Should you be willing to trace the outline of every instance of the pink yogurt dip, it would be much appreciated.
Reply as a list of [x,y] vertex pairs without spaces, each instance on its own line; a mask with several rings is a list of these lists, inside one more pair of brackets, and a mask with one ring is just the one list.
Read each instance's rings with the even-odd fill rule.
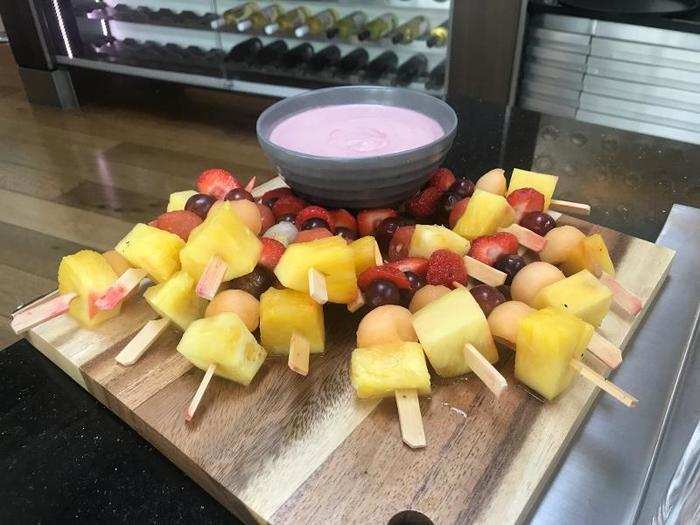
[[423,114],[406,108],[369,104],[350,104],[344,105],[326,106],[307,110],[283,120],[271,131],[270,142],[287,149],[316,156],[354,158],[391,154],[416,148],[430,143],[444,135],[444,131],[438,122]]

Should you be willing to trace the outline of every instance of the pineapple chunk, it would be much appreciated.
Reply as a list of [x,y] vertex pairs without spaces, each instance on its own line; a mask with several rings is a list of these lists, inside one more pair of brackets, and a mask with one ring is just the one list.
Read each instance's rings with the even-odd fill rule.
[[352,352],[350,368],[350,378],[359,398],[372,398],[393,396],[395,391],[399,389],[417,389],[420,395],[431,394],[430,376],[421,345],[414,342],[404,342],[356,349]]
[[499,228],[509,226],[515,219],[515,213],[504,197],[477,188],[468,202],[466,210],[453,228],[455,232],[469,240],[485,235],[496,233]]
[[179,253],[185,244],[183,240],[177,235],[145,224],[136,224],[132,229],[116,246],[115,250],[123,256],[135,267],[143,269],[157,282],[164,282],[180,269]]
[[520,381],[546,398],[552,400],[569,386],[576,374],[570,364],[572,360],[580,360],[594,332],[593,326],[568,313],[550,308],[547,308],[530,314],[521,320],[516,341],[515,368],[515,375]]
[[470,343],[491,363],[497,362],[499,356],[490,332],[487,320],[478,304],[469,291],[463,288],[458,288],[444,295],[425,306],[414,314],[413,325],[419,340],[432,366],[439,375],[445,377],[454,377],[471,371],[464,357],[463,349],[466,343]]
[[284,286],[301,292],[308,293],[308,269],[314,268],[325,275],[329,302],[346,304],[351,302],[357,297],[357,285],[353,252],[342,237],[335,236],[302,243],[293,243],[285,251],[275,269],[275,275]]
[[418,257],[429,258],[434,251],[441,249],[446,249],[456,253],[461,256],[465,254],[469,249],[470,245],[469,241],[446,227],[437,225],[420,225],[415,226],[409,249],[409,256],[414,257]]
[[376,240],[373,236],[369,235],[364,237],[357,239],[349,244],[349,247],[353,250],[353,255],[356,275],[358,275],[368,268],[375,266],[376,262],[375,254],[379,252],[379,248],[377,244]]
[[58,275],[59,292],[63,294],[73,292],[78,296],[70,302],[69,313],[84,326],[91,328],[119,314],[121,305],[111,310],[102,311],[95,307],[94,302],[102,296],[118,277],[105,258],[99,253],[89,250],[82,250],[74,254],[63,257],[59,266]]
[[167,319],[176,324],[184,331],[195,320],[202,317],[206,303],[195,294],[196,283],[190,275],[183,271],[179,271],[166,281],[157,285],[149,287],[144,294],[144,297],[151,307],[162,317]]
[[253,271],[259,260],[262,249],[262,244],[255,234],[241,221],[228,202],[223,201],[212,207],[205,221],[191,232],[187,243],[180,253],[182,268],[198,281],[212,256],[218,256],[226,262],[227,268],[223,281],[227,281],[247,274]]
[[533,306],[538,309],[549,307],[566,311],[595,326],[599,326],[609,310],[612,300],[612,292],[587,270],[583,270],[575,274],[551,284],[540,290],[533,300]]
[[250,384],[266,357],[266,351],[257,342],[254,336],[236,314],[229,312],[225,312],[211,317],[198,319],[190,324],[177,347],[178,351],[198,368],[205,370],[212,364],[217,364],[215,374],[246,386]]
[[166,210],[167,212],[184,210],[186,203],[191,196],[197,195],[197,192],[192,190],[184,190],[186,191],[181,191],[170,194],[169,199]]
[[598,277],[604,272],[610,275],[615,275],[615,269],[604,241],[600,234],[594,234],[587,237],[574,249],[569,254],[566,260],[562,263],[561,268],[566,275],[572,275],[584,269],[586,269]]
[[508,188],[507,195],[518,189],[525,188],[533,188],[544,195],[545,201],[544,210],[546,211],[549,207],[559,178],[556,176],[518,169],[514,169],[511,176],[510,183]]
[[298,332],[309,341],[311,353],[320,353],[324,352],[325,340],[324,319],[322,306],[317,303],[306,294],[295,290],[270,288],[260,296],[260,325],[261,343],[270,353],[288,355],[290,342],[293,332]]

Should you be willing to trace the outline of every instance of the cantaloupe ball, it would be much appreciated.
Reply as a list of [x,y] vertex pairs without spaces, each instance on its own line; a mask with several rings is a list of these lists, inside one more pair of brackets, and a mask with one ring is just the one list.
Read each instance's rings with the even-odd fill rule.
[[242,290],[236,289],[221,291],[214,297],[205,310],[205,317],[211,317],[224,312],[228,312],[235,313],[243,322],[251,332],[257,329],[259,325],[260,308],[259,301],[252,295]]
[[357,348],[363,348],[383,344],[407,342],[417,342],[418,340],[412,324],[412,315],[408,309],[397,305],[384,305],[371,310],[360,322],[357,332]]
[[262,232],[262,219],[260,210],[258,208],[257,204],[248,200],[242,199],[243,200],[229,201],[228,202],[232,209],[243,223],[258,236]]
[[489,171],[479,178],[476,183],[476,187],[485,191],[503,196],[506,192],[507,184],[504,171],[503,169],[497,168]]
[[540,260],[553,264],[559,264],[563,262],[568,258],[570,253],[585,239],[585,235],[575,227],[567,225],[563,225],[554,228],[545,235],[547,242],[543,250],[539,252]]
[[443,285],[426,285],[415,292],[409,306],[409,311],[413,314],[431,302],[448,293],[452,290]]
[[548,263],[540,261],[536,261],[527,265],[516,274],[511,285],[511,297],[513,300],[520,301],[531,306],[535,297],[541,289],[548,285],[565,278],[563,272],[558,268]]
[[535,310],[523,302],[517,301],[508,301],[497,306],[492,310],[487,319],[492,335],[514,345],[517,339],[517,333],[521,319],[535,311]]
[[127,260],[121,254],[114,250],[109,250],[102,255],[107,261],[117,275],[120,276],[129,269],[132,267]]

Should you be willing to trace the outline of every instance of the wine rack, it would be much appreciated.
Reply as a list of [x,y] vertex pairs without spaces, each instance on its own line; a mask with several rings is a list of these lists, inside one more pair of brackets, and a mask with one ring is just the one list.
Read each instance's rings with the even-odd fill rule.
[[447,91],[446,73],[448,66],[452,0],[292,0],[247,2],[242,0],[60,0],[53,15],[75,19],[73,33],[56,60],[61,63],[167,79],[176,73],[179,82],[191,80],[194,84],[270,95],[285,96],[302,90],[328,86],[361,84],[396,85],[444,97]]

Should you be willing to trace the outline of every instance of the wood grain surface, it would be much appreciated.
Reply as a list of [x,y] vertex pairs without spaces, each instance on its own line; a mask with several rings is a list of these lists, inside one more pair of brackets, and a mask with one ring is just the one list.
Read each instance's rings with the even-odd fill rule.
[[[123,314],[91,333],[81,329],[68,317],[59,317],[34,329],[29,338],[42,351],[238,516],[248,522],[293,523],[385,523],[399,512],[410,509],[422,512],[435,523],[514,523],[524,520],[566,447],[597,396],[597,390],[580,378],[554,403],[543,403],[514,380],[512,353],[502,349],[498,367],[510,384],[498,401],[473,375],[447,380],[434,377],[433,395],[420,400],[428,445],[424,450],[411,450],[402,444],[394,400],[357,400],[348,378],[348,363],[360,314],[350,315],[343,307],[326,306],[327,353],[312,356],[310,374],[305,378],[290,372],[284,359],[268,359],[248,389],[215,376],[192,424],[185,424],[183,414],[203,375],[174,350],[181,333],[170,327],[136,365],[122,368],[113,359],[144,322],[156,316],[140,299],[124,307]],[[624,349],[666,277],[673,255],[671,250],[566,216],[558,222],[572,224],[587,232],[600,231],[609,246],[621,282],[644,299],[645,308],[634,320],[614,308],[602,323],[601,334]]]

